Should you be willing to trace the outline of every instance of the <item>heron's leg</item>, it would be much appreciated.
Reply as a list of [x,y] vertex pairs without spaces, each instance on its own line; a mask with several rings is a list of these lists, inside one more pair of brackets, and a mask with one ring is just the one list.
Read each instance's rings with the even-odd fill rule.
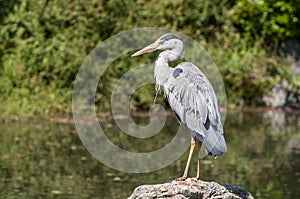
[[187,162],[183,176],[177,179],[177,180],[181,181],[185,180],[188,176],[188,172],[192,156],[195,146],[195,139],[192,135],[191,138],[191,145],[189,154]]
[[196,179],[200,179],[200,151],[202,144],[199,140],[198,145],[198,149],[199,149],[198,153],[198,157],[196,158],[198,158],[197,165],[197,172]]

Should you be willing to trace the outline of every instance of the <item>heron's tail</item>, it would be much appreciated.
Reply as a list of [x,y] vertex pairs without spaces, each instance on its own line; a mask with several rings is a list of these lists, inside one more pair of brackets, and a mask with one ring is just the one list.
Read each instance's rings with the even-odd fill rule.
[[223,134],[224,133],[217,128],[216,130],[212,125],[211,125],[207,131],[207,133],[205,137],[204,136],[203,141],[202,143],[204,144],[207,155],[220,156],[227,151],[227,148],[225,140]]

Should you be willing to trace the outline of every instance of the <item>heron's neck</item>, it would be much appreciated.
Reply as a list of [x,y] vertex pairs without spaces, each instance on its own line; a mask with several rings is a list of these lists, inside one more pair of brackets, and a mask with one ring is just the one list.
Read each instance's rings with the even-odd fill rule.
[[181,55],[182,53],[182,49],[174,49],[170,50],[167,50],[160,53],[158,58],[155,63],[154,75],[156,82],[156,83],[158,90],[160,86],[161,86],[165,87],[169,77],[173,70],[173,68],[169,67],[169,66],[168,62],[177,60]]

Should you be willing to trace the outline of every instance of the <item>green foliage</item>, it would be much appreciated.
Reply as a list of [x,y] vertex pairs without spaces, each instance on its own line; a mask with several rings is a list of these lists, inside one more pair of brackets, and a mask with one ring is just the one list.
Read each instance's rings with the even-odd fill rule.
[[[266,38],[281,39],[299,34],[298,26],[299,10],[299,5],[293,1],[243,1],[223,0],[209,1],[205,0],[189,1],[178,0],[158,2],[153,0],[149,1],[138,0],[120,1],[79,0],[69,1],[48,0],[44,1],[25,0],[23,1],[15,0],[13,1],[1,1],[0,24],[0,85],[1,99],[0,110],[4,115],[31,115],[35,114],[40,115],[67,114],[71,113],[71,97],[73,84],[78,68],[88,53],[100,42],[121,31],[143,26],[166,27],[182,32],[203,43],[219,67],[223,75],[230,103],[234,105],[241,104],[253,104],[253,100],[262,94],[268,86],[285,77],[284,63],[270,55],[262,46]],[[119,77],[136,64],[128,56],[124,56],[103,76],[104,82],[100,84],[96,96],[96,104],[102,112],[108,111],[110,107],[108,96],[112,93],[113,88]],[[135,108],[147,108],[155,95],[153,87],[148,86],[139,89],[134,95],[132,99]],[[257,18],[261,19],[258,24]],[[254,34],[256,39],[252,39]]]
[[[260,100],[262,93],[271,88],[281,80],[289,77],[285,65],[284,61],[274,56],[270,56],[265,49],[261,48],[263,40],[258,40],[253,42],[251,37],[242,37],[240,33],[228,30],[231,26],[225,25],[223,26],[224,32],[215,34],[219,43],[214,43],[214,45],[207,44],[207,50],[214,59],[223,77],[227,94],[229,105],[234,107],[238,105],[240,106],[247,105],[254,105],[262,102]],[[223,46],[221,47],[226,50],[220,50],[218,46]]]
[[271,41],[284,39],[288,37],[294,37],[298,36],[300,32],[299,28],[300,22],[300,0],[256,0],[252,1],[248,0],[240,0],[233,9],[232,22],[239,30],[245,34],[250,34],[256,37],[263,37],[263,38]]
[[[109,20],[102,20],[105,13],[101,11],[101,7],[98,1],[90,1],[89,5],[82,1],[71,4],[67,2],[55,1],[39,1],[37,2],[28,0],[14,6],[14,11],[4,19],[0,32],[4,47],[1,59],[1,74],[5,79],[0,83],[2,92],[7,94],[10,102],[11,96],[21,102],[11,110],[6,110],[15,114],[18,108],[21,111],[41,114],[45,114],[61,112],[70,112],[71,95],[72,83],[75,77],[76,72],[87,52],[99,42],[101,38],[98,34],[99,27],[104,27],[111,23]],[[103,38],[107,37],[107,30],[100,32]],[[26,102],[30,103],[31,107],[27,107]],[[7,109],[4,105],[1,109]],[[43,106],[38,106],[40,102]],[[32,107],[34,110],[29,111]]]

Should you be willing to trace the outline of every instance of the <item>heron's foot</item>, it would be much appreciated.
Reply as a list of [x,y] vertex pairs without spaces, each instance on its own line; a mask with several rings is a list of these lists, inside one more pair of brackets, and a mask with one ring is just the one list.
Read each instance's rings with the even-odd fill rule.
[[174,180],[177,181],[185,181],[187,178],[187,176],[184,176],[180,177]]
[[202,185],[203,181],[199,178],[195,177],[194,178],[190,178],[190,184],[201,185]]
[[187,185],[193,185],[202,186],[203,182],[202,180],[198,180],[198,179],[194,177],[195,178],[187,178],[181,177],[177,179],[175,179],[176,184]]
[[192,179],[195,181],[202,181],[200,177],[196,177]]

